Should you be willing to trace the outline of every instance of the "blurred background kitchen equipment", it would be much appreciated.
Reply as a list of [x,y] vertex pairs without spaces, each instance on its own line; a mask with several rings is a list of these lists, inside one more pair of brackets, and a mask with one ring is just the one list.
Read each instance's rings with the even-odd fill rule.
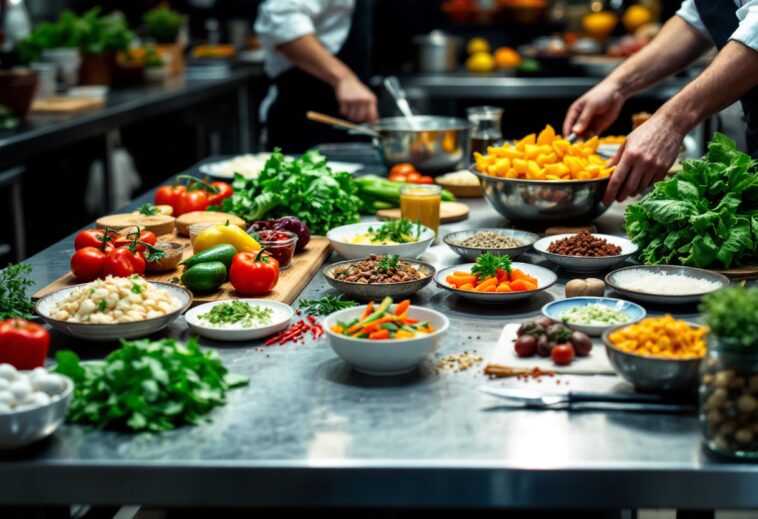
[[502,140],[501,126],[503,109],[492,106],[475,106],[466,109],[468,119],[473,125],[471,137],[471,153],[478,152],[486,155],[488,146],[495,146],[501,144]]
[[460,38],[446,34],[443,30],[435,30],[427,34],[414,37],[413,41],[418,50],[418,67],[421,72],[431,73],[446,72],[451,72],[456,70],[458,62],[458,51],[461,42]]

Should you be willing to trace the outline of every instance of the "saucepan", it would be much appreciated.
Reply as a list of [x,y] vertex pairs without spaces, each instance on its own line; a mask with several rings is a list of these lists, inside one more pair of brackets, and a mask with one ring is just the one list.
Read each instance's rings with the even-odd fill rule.
[[344,120],[315,112],[307,112],[308,119],[346,129],[362,135],[370,136],[388,167],[401,163],[411,163],[421,172],[432,175],[449,172],[466,166],[470,153],[470,143],[471,123],[465,119],[437,116],[413,116],[412,124],[404,117],[381,118],[374,123],[366,125],[357,125]]

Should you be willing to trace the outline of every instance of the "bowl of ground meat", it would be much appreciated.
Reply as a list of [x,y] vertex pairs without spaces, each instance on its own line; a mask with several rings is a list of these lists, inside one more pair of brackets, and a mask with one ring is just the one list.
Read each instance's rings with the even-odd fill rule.
[[547,259],[568,271],[581,273],[601,271],[618,265],[637,252],[637,246],[627,238],[611,235],[592,233],[583,231],[575,234],[561,234],[542,238],[533,244],[534,249]]
[[343,261],[326,266],[323,270],[323,274],[329,284],[349,296],[357,299],[374,300],[380,300],[387,296],[394,298],[406,297],[417,292],[430,283],[436,271],[434,267],[427,263],[406,259],[401,259],[396,256],[371,255],[363,259]]

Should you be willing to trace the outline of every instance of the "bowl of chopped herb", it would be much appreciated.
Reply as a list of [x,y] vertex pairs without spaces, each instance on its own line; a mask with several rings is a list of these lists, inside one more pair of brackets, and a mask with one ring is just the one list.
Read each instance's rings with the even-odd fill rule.
[[370,222],[354,224],[337,227],[331,230],[326,234],[332,246],[339,254],[347,259],[358,259],[367,257],[373,254],[382,256],[389,255],[413,259],[417,258],[426,251],[435,238],[435,232],[431,229],[418,223],[413,223],[406,219],[400,219],[381,222]]
[[237,341],[259,339],[276,333],[287,327],[294,314],[293,309],[288,305],[276,301],[257,299],[238,299],[234,300],[216,301],[198,306],[188,311],[185,315],[185,320],[192,331],[197,334],[210,339],[224,341]]

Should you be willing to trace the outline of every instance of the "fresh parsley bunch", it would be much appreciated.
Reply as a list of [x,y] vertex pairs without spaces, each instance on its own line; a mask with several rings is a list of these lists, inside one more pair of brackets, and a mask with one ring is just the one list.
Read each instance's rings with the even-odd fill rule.
[[700,308],[705,316],[705,321],[713,333],[721,339],[726,339],[725,343],[733,343],[745,353],[758,354],[758,287],[729,287],[704,296]]
[[30,265],[25,263],[11,264],[0,270],[0,320],[11,318],[16,318],[31,319],[33,315],[34,306],[30,298],[27,294],[28,289],[35,283],[28,278],[32,269]]

